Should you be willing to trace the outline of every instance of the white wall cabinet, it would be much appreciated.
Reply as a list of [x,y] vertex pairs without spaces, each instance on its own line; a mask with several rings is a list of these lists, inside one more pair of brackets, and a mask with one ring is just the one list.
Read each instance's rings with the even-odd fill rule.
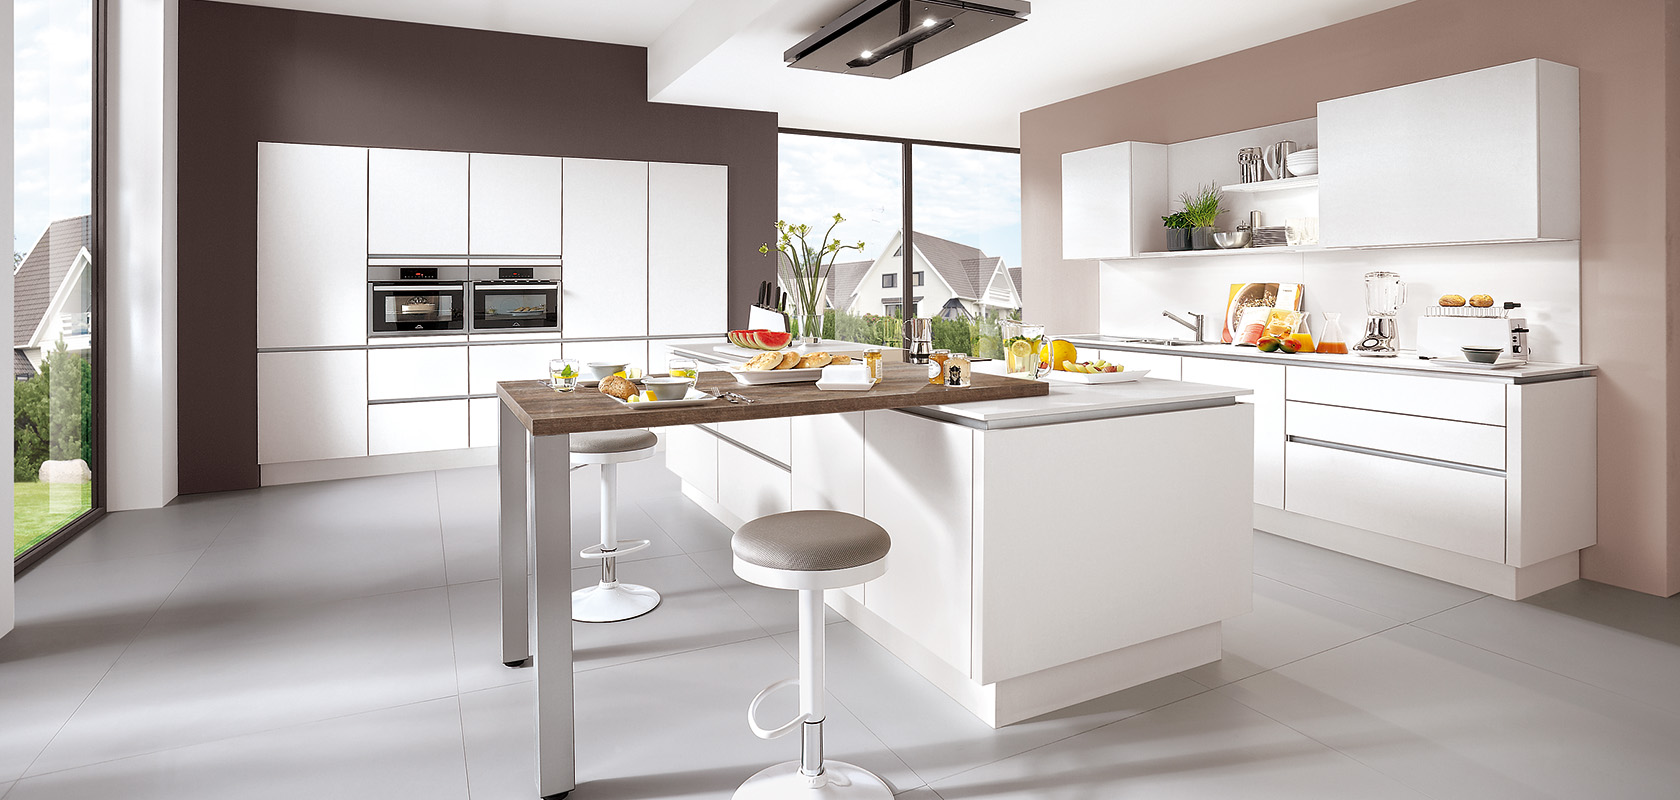
[[1246,388],[1254,392],[1251,396],[1239,397],[1238,401],[1254,404],[1253,440],[1254,444],[1253,483],[1253,499],[1255,503],[1276,508],[1284,508],[1285,424],[1285,371],[1270,365],[1194,358],[1185,359],[1182,368],[1182,381]]
[[469,408],[467,399],[405,403],[385,403],[366,406],[369,456],[466,448],[469,444]]
[[467,394],[468,347],[402,347],[374,348],[368,351],[367,400],[373,400],[458,396]]
[[259,349],[345,346],[364,344],[368,333],[366,277],[367,235],[367,149],[358,148],[259,143],[258,156],[257,250],[257,345]]
[[469,155],[465,153],[411,150],[373,149],[369,153],[367,186],[368,253],[379,255],[464,255],[468,250]]
[[562,253],[562,219],[563,159],[556,157],[526,156],[473,153],[470,157],[470,253],[474,255],[554,256]]
[[1134,142],[1121,143],[1062,154],[1062,177],[1063,259],[1129,258],[1140,253],[1165,250],[1165,236],[1156,212],[1168,196],[1166,145]]
[[566,337],[645,336],[648,331],[648,163],[642,162],[566,158],[564,168],[564,229],[563,330]]
[[1393,245],[1579,237],[1579,92],[1577,68],[1535,59],[1318,103],[1322,242],[1327,246]]
[[368,455],[366,401],[367,353],[360,350],[333,350],[327,351],[258,353],[258,462],[262,464],[356,457]]
[[648,167],[647,333],[656,335],[720,333],[727,330],[728,250],[728,167],[717,165],[650,163]]

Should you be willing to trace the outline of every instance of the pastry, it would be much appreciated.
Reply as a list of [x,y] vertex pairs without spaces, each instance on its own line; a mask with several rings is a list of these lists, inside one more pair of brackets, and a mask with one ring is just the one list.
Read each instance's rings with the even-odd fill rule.
[[1455,294],[1447,294],[1442,296],[1438,302],[1441,307],[1460,307],[1466,305],[1466,300],[1463,296]]
[[817,352],[805,356],[801,358],[796,366],[801,369],[825,367],[833,362],[833,357],[829,354],[825,352]]
[[1494,300],[1490,295],[1484,294],[1472,295],[1468,302],[1470,306],[1481,308],[1486,308],[1490,307],[1494,304]]
[[780,364],[773,369],[790,369],[800,361],[801,357],[799,353],[789,350],[782,354]]
[[833,365],[850,365],[853,361],[852,357],[848,355],[838,355],[832,357],[830,364]]
[[782,352],[764,352],[754,357],[744,365],[744,369],[749,370],[760,371],[778,369],[782,360]]
[[600,381],[599,390],[603,393],[623,400],[627,400],[638,392],[632,381],[617,375],[611,375]]

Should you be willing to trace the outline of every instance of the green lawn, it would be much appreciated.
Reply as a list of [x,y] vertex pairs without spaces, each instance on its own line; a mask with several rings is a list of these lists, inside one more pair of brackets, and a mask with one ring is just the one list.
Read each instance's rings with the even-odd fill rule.
[[13,519],[14,541],[14,556],[21,554],[68,522],[91,508],[91,484],[48,484],[36,482],[14,483]]

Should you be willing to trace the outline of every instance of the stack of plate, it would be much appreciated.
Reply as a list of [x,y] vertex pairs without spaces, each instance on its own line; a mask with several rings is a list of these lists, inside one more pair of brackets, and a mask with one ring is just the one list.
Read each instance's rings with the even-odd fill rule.
[[1305,176],[1317,174],[1319,169],[1318,150],[1314,148],[1290,153],[1287,157],[1287,169],[1290,174],[1296,176]]
[[1252,247],[1276,247],[1288,245],[1287,236],[1288,227],[1284,226],[1260,227],[1252,232]]

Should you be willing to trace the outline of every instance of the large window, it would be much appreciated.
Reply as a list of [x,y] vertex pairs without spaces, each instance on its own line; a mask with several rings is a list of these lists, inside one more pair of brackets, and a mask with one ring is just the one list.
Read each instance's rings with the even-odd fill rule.
[[97,233],[94,190],[96,2],[92,0],[14,0],[14,134],[14,274],[14,492],[13,515],[14,557],[25,556],[95,507],[96,444],[94,364]]
[[985,357],[999,357],[998,321],[1021,315],[1020,154],[1013,150],[787,131],[781,135],[780,216],[789,223],[813,225],[813,244],[836,212],[847,219],[833,233],[843,242],[865,241],[862,255],[849,251],[837,260],[825,289],[828,310],[823,335],[835,339],[897,345],[907,301],[910,316],[934,317],[935,346]]

